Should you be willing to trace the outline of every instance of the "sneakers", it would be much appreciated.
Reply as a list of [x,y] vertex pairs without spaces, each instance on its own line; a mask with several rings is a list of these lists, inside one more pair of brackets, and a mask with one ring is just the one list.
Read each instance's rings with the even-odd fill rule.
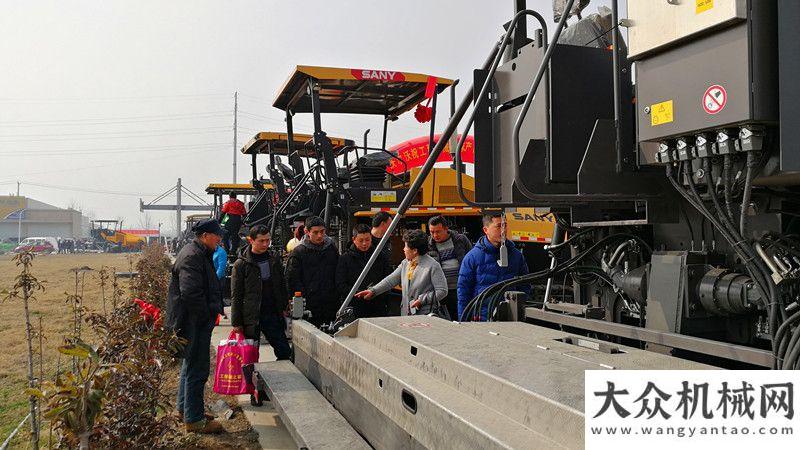
[[195,433],[204,434],[217,434],[226,433],[226,431],[219,422],[207,419],[203,419],[197,422],[185,424],[186,431]]

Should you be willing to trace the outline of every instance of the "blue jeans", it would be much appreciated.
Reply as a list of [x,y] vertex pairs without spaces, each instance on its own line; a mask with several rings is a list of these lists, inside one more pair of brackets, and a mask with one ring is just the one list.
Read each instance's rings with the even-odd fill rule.
[[259,321],[259,326],[260,332],[257,336],[263,333],[274,352],[277,360],[288,360],[291,356],[291,349],[285,334],[286,324],[283,315],[273,314],[266,316],[262,316]]
[[193,423],[203,420],[205,416],[204,403],[204,389],[210,373],[210,348],[213,325],[210,321],[201,319],[202,323],[194,321],[188,321],[184,331],[184,336],[187,340],[183,361],[180,372],[176,407],[178,411],[183,413],[185,423]]

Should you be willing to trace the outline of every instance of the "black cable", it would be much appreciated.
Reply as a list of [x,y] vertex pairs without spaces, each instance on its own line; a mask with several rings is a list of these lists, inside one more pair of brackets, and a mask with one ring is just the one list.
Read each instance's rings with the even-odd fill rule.
[[723,158],[723,167],[722,176],[724,191],[724,195],[726,211],[731,220],[734,220],[732,205],[732,196],[730,182],[730,171],[732,163],[731,159],[731,155],[727,154]]
[[[746,240],[739,234],[735,226],[726,215],[721,206],[714,191],[710,175],[706,179],[708,189],[708,193],[717,212],[718,217],[722,217],[722,222],[728,229],[728,231],[733,240],[732,246],[740,248],[749,257],[743,259],[743,263],[756,284],[761,287],[762,294],[770,307],[771,314],[776,312],[774,306],[777,305],[777,297],[774,285],[771,281],[770,271],[765,267],[763,262]],[[697,198],[700,205],[710,214],[699,195],[694,184],[691,174],[687,173],[688,183],[693,193]],[[709,159],[704,159],[704,169],[709,175],[711,172],[711,165]],[[783,308],[779,308],[780,313],[785,320],[785,312]],[[776,318],[772,322],[773,326],[777,325]]]
[[[581,253],[551,269],[547,268],[534,273],[517,277],[496,283],[487,288],[471,300],[467,305],[459,318],[460,321],[465,321],[474,317],[482,311],[484,303],[488,297],[489,302],[507,289],[522,284],[529,284],[533,281],[548,278],[569,269],[587,256],[593,254],[600,248],[607,243],[615,239],[624,238],[636,240],[638,244],[642,246],[652,255],[652,250],[648,244],[638,236],[627,233],[616,233],[603,238]],[[480,304],[480,309],[476,309]]]
[[747,161],[746,165],[747,167],[745,179],[745,184],[740,214],[739,228],[741,236],[746,236],[746,223],[747,209],[749,205],[752,191],[752,182],[754,177],[755,159],[753,152],[752,151],[747,153]]
[[[668,180],[679,193],[702,214],[719,230],[724,239],[726,239],[745,265],[747,271],[757,286],[768,309],[769,331],[773,337],[778,324],[778,315],[785,316],[784,308],[779,308],[775,296],[774,285],[768,281],[765,281],[756,274],[760,271],[752,265],[753,258],[746,254],[742,241],[736,240],[726,227],[717,220],[705,206],[686,167],[684,168],[690,188],[696,199],[691,197],[678,183],[673,176],[672,165],[666,165],[666,171]],[[773,339],[773,353],[777,350]],[[716,198],[713,194],[712,200]]]
[[[694,236],[693,228],[689,219],[684,205],[681,203],[681,211],[683,214],[685,222],[686,220],[687,227],[689,231],[692,244],[690,249],[694,250],[695,234]],[[705,241],[705,233],[703,224],[701,224],[701,236],[704,243]]]

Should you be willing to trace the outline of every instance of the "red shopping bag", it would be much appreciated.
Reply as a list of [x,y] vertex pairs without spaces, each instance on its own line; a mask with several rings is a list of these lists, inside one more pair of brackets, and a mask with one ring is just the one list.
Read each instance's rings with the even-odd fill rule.
[[249,377],[245,373],[245,366],[258,362],[259,353],[258,341],[245,338],[232,330],[228,338],[221,341],[217,349],[217,356],[213,392],[225,395],[251,394],[255,390],[252,380],[252,372]]

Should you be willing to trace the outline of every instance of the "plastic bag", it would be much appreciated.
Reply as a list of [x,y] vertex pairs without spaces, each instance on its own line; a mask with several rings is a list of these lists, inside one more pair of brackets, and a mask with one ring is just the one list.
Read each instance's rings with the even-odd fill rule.
[[258,362],[259,354],[259,345],[258,340],[246,339],[241,335],[232,330],[228,338],[221,341],[217,349],[216,367],[214,381],[214,392],[224,395],[252,394],[255,389],[252,379],[252,371],[249,377],[245,372],[245,366]]
[[[567,0],[553,0],[554,22],[559,22],[566,9],[567,4]],[[588,6],[590,0],[579,0],[574,3],[571,11],[569,12],[569,16],[578,15],[580,18],[581,11]]]

